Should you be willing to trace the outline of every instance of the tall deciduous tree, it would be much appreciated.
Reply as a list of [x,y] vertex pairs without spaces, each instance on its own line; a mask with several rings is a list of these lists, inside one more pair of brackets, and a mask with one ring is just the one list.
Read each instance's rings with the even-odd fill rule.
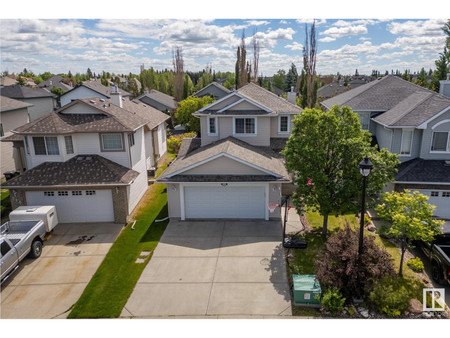
[[355,213],[359,210],[362,186],[362,177],[359,170],[359,163],[367,154],[375,167],[368,179],[368,196],[367,201],[370,206],[376,194],[380,192],[386,183],[394,178],[395,168],[399,162],[397,156],[384,149],[379,150],[375,147],[371,147],[371,137],[368,131],[362,130],[358,116],[347,107],[333,106],[330,111],[324,112],[318,109],[306,109],[303,113],[296,116],[293,130],[283,153],[286,159],[286,167],[293,175],[297,188],[293,196],[293,201],[299,211],[309,207],[317,210],[323,217],[323,235],[327,234],[328,215],[336,215],[351,211]]
[[183,95],[184,75],[184,62],[182,52],[182,48],[177,46],[173,52],[173,63],[175,76],[174,81],[175,98],[178,102],[182,100]]
[[315,104],[314,97],[316,96],[314,92],[315,84],[315,74],[317,49],[315,23],[314,21],[309,32],[307,24],[305,26],[306,32],[305,41],[305,45],[303,51],[305,73],[306,73],[306,104],[308,108],[312,108]]
[[255,33],[254,33],[252,41],[253,49],[253,59],[252,78],[252,82],[257,83],[258,81],[259,61],[260,47],[259,42],[257,38],[257,33],[255,28]]
[[243,30],[242,34],[241,43],[237,50],[236,73],[236,88],[240,88],[248,83],[248,67],[246,59],[246,54],[245,35],[245,31]]
[[439,231],[443,221],[433,219],[433,211],[436,207],[427,203],[428,197],[415,190],[412,194],[408,189],[403,192],[398,192],[386,193],[382,195],[382,203],[376,207],[377,216],[392,224],[384,231],[389,235],[394,238],[400,243],[401,249],[401,258],[399,271],[399,275],[402,276],[403,259],[406,250],[410,245],[411,240],[431,241]]
[[177,120],[181,125],[185,126],[188,132],[192,131],[200,133],[200,119],[192,115],[194,113],[205,106],[214,102],[214,99],[208,96],[205,96],[201,98],[193,97],[189,97],[186,99],[181,101],[175,113],[175,116]]

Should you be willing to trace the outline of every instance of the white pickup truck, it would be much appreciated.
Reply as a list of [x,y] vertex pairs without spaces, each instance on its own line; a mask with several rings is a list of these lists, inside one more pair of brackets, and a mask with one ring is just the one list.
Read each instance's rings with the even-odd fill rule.
[[2,282],[19,266],[19,262],[28,255],[33,258],[37,258],[41,255],[43,243],[46,232],[46,228],[44,223],[41,219],[34,221],[16,221],[3,223],[0,228],[0,281]]

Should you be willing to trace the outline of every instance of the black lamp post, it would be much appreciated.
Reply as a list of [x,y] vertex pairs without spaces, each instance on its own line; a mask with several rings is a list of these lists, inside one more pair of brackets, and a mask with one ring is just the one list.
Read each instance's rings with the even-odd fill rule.
[[360,236],[359,241],[358,260],[362,259],[361,258],[362,253],[363,249],[363,234],[364,226],[365,204],[366,184],[366,180],[369,175],[370,175],[372,168],[373,170],[373,165],[367,156],[359,163],[360,172],[363,177],[362,203],[360,222]]

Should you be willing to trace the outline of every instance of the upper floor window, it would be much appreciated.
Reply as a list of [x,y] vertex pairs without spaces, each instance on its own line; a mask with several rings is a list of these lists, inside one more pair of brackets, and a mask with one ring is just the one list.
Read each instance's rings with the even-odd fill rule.
[[234,123],[234,133],[237,134],[251,134],[256,135],[256,119],[254,118],[235,118]]
[[369,129],[370,121],[370,113],[358,113],[358,116],[360,120],[361,126],[361,127],[363,130],[367,130]]
[[128,133],[128,137],[129,145],[130,147],[134,145],[135,145],[135,140],[134,133],[130,133],[129,135]]
[[213,117],[208,117],[208,134],[209,136],[213,136],[217,135],[217,118]]
[[102,151],[124,151],[122,134],[101,134],[101,143]]
[[33,137],[32,136],[35,153],[35,155],[60,155],[59,150],[57,137],[51,136],[52,137],[49,136],[45,137]]
[[403,155],[411,155],[412,142],[413,134],[413,130],[409,130],[403,129],[402,132],[402,137],[400,154]]
[[278,132],[281,133],[288,133],[290,130],[289,119],[289,115],[280,115],[279,118],[279,127]]
[[64,139],[65,140],[66,152],[68,154],[73,154],[74,152],[72,136],[65,136]]
[[431,151],[439,151],[446,152],[450,151],[450,133],[448,132],[433,132]]

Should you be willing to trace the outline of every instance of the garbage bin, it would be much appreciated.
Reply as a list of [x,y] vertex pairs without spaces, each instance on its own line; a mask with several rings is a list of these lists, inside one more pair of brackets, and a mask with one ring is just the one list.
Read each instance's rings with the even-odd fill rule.
[[20,172],[18,171],[9,171],[4,173],[5,178],[7,181],[20,174]]
[[320,283],[317,279],[315,275],[301,274],[303,275],[292,275],[293,281],[294,305],[302,305],[318,307],[320,306],[321,292],[321,288]]

